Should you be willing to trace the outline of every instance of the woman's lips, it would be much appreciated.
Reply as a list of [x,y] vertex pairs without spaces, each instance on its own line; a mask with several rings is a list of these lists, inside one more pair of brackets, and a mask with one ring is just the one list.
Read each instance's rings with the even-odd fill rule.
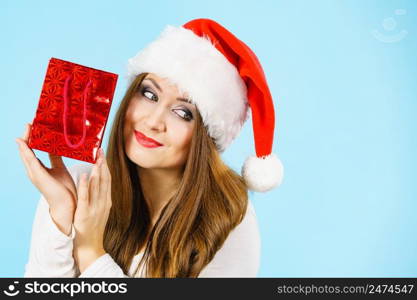
[[164,145],[148,137],[142,133],[138,131],[134,130],[135,135],[136,139],[141,145],[145,147],[152,148],[163,146]]

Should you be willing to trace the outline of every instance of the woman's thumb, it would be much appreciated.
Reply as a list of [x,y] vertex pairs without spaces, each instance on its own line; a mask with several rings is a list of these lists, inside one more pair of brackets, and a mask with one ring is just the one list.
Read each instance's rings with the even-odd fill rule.
[[77,210],[80,205],[81,208],[89,206],[88,205],[88,181],[87,179],[88,175],[87,173],[83,173],[80,177],[77,189]]

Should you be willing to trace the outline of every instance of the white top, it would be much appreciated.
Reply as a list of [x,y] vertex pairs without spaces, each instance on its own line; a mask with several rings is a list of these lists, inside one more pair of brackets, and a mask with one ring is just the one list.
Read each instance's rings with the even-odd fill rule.
[[[121,268],[107,252],[96,260],[80,274],[72,254],[75,231],[73,225],[69,237],[60,231],[50,216],[48,203],[41,194],[33,224],[29,258],[25,268],[24,277],[132,277],[135,270],[144,252],[134,255],[128,274],[124,274]],[[251,202],[249,200],[247,212],[242,222],[230,232],[223,245],[217,252],[210,263],[201,271],[198,277],[256,277],[260,263],[260,235],[255,211]],[[90,174],[93,165],[80,164],[67,168],[76,183],[83,172]],[[141,276],[144,265],[139,271],[137,276]]]

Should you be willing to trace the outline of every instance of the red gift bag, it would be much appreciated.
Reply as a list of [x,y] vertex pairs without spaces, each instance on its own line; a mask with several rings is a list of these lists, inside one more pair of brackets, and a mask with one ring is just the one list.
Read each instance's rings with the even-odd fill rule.
[[33,121],[28,143],[30,148],[91,163],[95,163],[104,133],[112,102],[118,75],[84,66],[55,58],[50,58],[35,118]]

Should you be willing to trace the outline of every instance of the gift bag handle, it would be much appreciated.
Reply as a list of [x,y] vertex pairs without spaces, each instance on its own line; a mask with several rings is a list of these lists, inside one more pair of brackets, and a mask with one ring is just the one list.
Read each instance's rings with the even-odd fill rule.
[[76,144],[72,144],[69,139],[68,137],[67,130],[67,119],[68,111],[67,107],[69,102],[67,97],[68,93],[68,89],[69,81],[72,75],[69,75],[66,79],[64,86],[63,96],[64,100],[63,126],[64,128],[64,137],[66,142],[69,147],[74,148],[78,148],[85,141],[87,128],[86,125],[87,103],[88,90],[92,82],[91,78],[87,84],[84,90],[83,95],[83,134],[81,140]]

